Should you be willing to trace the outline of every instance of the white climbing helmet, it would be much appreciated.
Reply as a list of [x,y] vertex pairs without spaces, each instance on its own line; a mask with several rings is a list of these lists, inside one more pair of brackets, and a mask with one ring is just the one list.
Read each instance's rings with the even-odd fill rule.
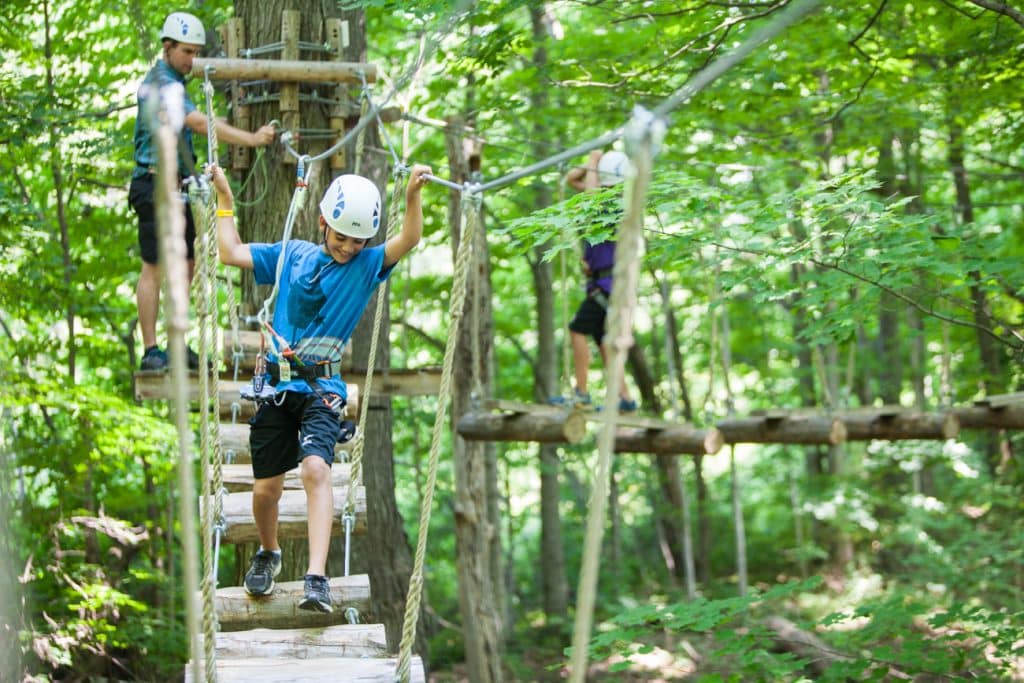
[[598,163],[598,174],[600,185],[605,186],[613,186],[623,181],[630,167],[630,163],[628,157],[621,151],[612,150],[602,155]]
[[160,36],[161,40],[169,39],[177,42],[198,45],[205,45],[206,41],[204,27],[200,20],[192,14],[181,12],[173,12],[166,18]]
[[339,233],[353,238],[366,239],[372,238],[377,232],[380,224],[381,199],[377,186],[367,178],[351,174],[346,174],[335,178],[326,191],[320,203],[321,214],[331,228]]

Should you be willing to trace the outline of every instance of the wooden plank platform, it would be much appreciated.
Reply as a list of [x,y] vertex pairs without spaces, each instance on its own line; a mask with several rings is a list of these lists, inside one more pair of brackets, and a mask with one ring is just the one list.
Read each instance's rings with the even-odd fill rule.
[[[311,660],[299,660],[279,658],[218,659],[216,665],[218,683],[394,683],[397,664],[397,658],[355,658],[325,657]],[[420,657],[412,657],[409,680],[413,683],[427,683]],[[186,669],[185,682],[192,683],[192,666]]]
[[311,659],[327,657],[383,657],[387,655],[385,628],[383,624],[342,624],[334,626],[294,629],[274,629],[260,628],[251,630],[217,633],[215,646],[217,659],[246,658],[289,657],[297,659]]
[[[252,489],[254,481],[251,464],[224,464],[222,468],[222,475],[225,488],[230,492],[248,491]],[[333,487],[347,486],[349,481],[350,466],[346,463],[336,463],[331,466],[332,483]],[[284,485],[285,490],[303,490],[303,485],[300,476],[300,468],[296,468],[286,473]]]
[[[239,391],[242,387],[249,384],[249,380],[244,381],[222,380],[219,383],[218,405],[221,418],[229,421],[233,419],[243,421],[255,415],[256,406],[255,402],[241,398]],[[159,400],[170,400],[172,393],[168,373],[160,371],[139,371],[133,374],[133,393],[136,401]],[[352,383],[347,383],[348,403],[346,410],[347,419],[354,419],[358,416],[359,386]],[[198,377],[193,376],[189,384],[189,401],[196,402],[199,398],[199,386]]]
[[[228,544],[257,541],[258,537],[252,513],[252,492],[229,493],[224,499],[224,512],[226,528],[222,542]],[[306,495],[304,491],[285,490],[279,503],[279,538],[305,538],[307,533]],[[345,532],[342,520],[348,490],[347,486],[333,488],[334,522],[331,535],[341,535]],[[365,489],[359,486],[356,490],[354,533],[365,533],[367,527]]]
[[329,614],[300,610],[296,607],[303,596],[304,581],[277,582],[272,595],[255,598],[248,595],[242,586],[220,588],[215,592],[214,604],[222,631],[237,631],[256,628],[283,629],[306,627],[322,627],[346,623],[344,609],[354,607],[364,616],[370,608],[370,587],[368,575],[360,574],[346,577],[333,577],[329,579],[334,611]]

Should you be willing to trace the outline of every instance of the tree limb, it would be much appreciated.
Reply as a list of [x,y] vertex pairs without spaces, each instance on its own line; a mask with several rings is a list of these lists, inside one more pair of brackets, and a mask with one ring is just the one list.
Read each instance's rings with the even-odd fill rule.
[[977,6],[1004,16],[1008,17],[1024,28],[1024,13],[1006,3],[993,0],[966,0]]

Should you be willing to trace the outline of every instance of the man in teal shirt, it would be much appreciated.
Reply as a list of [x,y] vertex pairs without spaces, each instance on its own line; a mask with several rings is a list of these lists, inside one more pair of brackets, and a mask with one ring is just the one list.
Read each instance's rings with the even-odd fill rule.
[[[138,238],[143,263],[136,291],[139,323],[145,351],[141,364],[142,370],[164,370],[167,366],[167,355],[156,343],[156,323],[159,305],[161,271],[158,258],[154,193],[154,171],[157,161],[156,150],[144,111],[145,101],[166,86],[176,83],[185,86],[187,75],[192,71],[193,61],[205,44],[205,31],[201,22],[191,14],[176,12],[168,16],[161,31],[162,56],[146,75],[138,91],[138,110],[134,135],[134,168],[129,193],[129,201],[138,218]],[[185,178],[196,162],[192,134],[207,135],[209,120],[198,110],[186,91],[184,98],[184,127],[179,148],[178,168],[179,178]],[[218,118],[217,135],[219,141],[251,147],[266,146],[274,140],[274,128],[268,125],[251,133],[232,126]],[[195,228],[190,210],[185,209],[186,235],[190,279],[193,273]],[[192,369],[198,368],[198,358],[190,350],[188,363]]]

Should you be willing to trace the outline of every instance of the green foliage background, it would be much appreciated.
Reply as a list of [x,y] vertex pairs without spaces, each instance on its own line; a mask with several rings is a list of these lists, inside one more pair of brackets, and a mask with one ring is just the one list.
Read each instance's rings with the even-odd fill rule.
[[[665,320],[653,273],[669,282],[696,424],[709,426],[728,412],[801,406],[808,372],[816,405],[877,403],[886,378],[880,313],[896,311],[901,400],[912,405],[916,378],[929,410],[1019,388],[1021,342],[1022,106],[1019,95],[1024,29],[1012,19],[964,0],[829,3],[672,113],[651,184],[636,337],[654,372],[663,409],[673,396],[664,348]],[[145,0],[124,3],[16,0],[0,6],[0,344],[3,424],[4,586],[4,660],[39,679],[97,675],[136,680],[176,680],[185,661],[174,469],[176,446],[164,409],[131,402],[137,262],[135,224],[127,205],[135,86],[158,50],[155,32],[169,7]],[[657,484],[648,458],[628,456],[616,461],[623,553],[603,568],[594,658],[641,654],[667,632],[676,646],[689,641],[716,653],[695,675],[708,680],[799,680],[808,662],[777,653],[759,618],[784,613],[854,658],[827,679],[880,679],[887,671],[996,680],[1020,676],[1024,537],[1020,438],[965,430],[956,443],[847,444],[843,471],[813,477],[806,463],[823,455],[790,445],[741,448],[737,452],[754,594],[737,598],[727,453],[704,460],[713,577],[691,603],[662,560],[656,528]],[[370,55],[392,78],[408,70],[424,33],[440,47],[400,99],[423,120],[464,113],[485,139],[485,177],[496,178],[620,126],[637,104],[653,109],[719,54],[771,19],[774,3],[479,1],[445,33],[451,3],[366,2]],[[538,187],[558,189],[563,164],[486,196],[493,270],[498,396],[531,401],[536,342],[528,255],[541,245],[559,273],[559,298],[579,302],[574,256],[580,240],[602,238],[600,196],[572,196],[545,209],[536,205]],[[511,615],[509,677],[557,677],[568,624],[543,613],[538,575],[540,535],[536,450],[528,444],[503,444],[500,449]],[[393,327],[394,366],[438,363],[449,280],[445,267],[408,268],[395,283],[392,306],[408,324]],[[451,465],[445,462],[435,503],[428,574],[432,607],[449,622],[458,622]],[[436,410],[430,400],[396,400],[395,445],[399,500],[406,520],[415,520],[422,446]],[[563,448],[562,517],[569,584],[578,576],[594,445]],[[413,157],[447,176],[443,138],[427,125],[409,129]],[[425,254],[448,256],[443,193],[430,189]],[[446,628],[434,637],[434,665],[445,671],[462,657],[459,632]],[[832,396],[800,355],[831,351],[826,370],[844,378]],[[956,147],[962,148],[974,217],[968,221],[954,183]],[[549,32],[546,63],[536,62],[530,8],[541,8]],[[229,1],[183,5],[213,27],[232,13]],[[981,338],[994,340],[1000,371],[993,376],[978,353]],[[711,320],[730,319],[729,368]],[[980,336],[972,296],[987,301],[992,320]],[[836,562],[833,545],[842,535],[856,551],[848,562]],[[789,583],[801,560],[824,580]],[[810,530],[801,546],[793,532],[799,516]]]

